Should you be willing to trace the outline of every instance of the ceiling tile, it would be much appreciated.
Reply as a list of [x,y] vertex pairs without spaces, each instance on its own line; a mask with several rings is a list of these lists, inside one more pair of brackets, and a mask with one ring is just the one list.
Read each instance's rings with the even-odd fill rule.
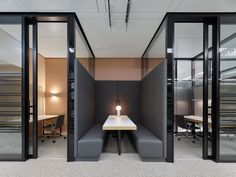
[[28,11],[28,9],[20,2],[22,1],[17,0],[13,1],[15,0],[1,0],[0,11],[3,12],[10,12],[19,11],[17,12],[24,11]]
[[98,10],[96,0],[58,0],[51,0],[44,2],[46,1],[38,0],[29,0],[34,7],[37,8],[38,11],[60,11],[79,12],[92,12],[90,13],[98,12]]
[[236,6],[236,1],[234,0],[182,0],[178,7],[177,7],[176,11],[189,12],[235,12]]

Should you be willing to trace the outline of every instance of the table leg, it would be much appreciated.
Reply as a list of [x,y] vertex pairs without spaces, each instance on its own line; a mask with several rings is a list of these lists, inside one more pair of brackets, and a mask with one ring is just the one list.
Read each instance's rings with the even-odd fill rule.
[[117,142],[118,148],[118,155],[121,155],[121,132],[119,129],[118,132]]
[[42,125],[43,133],[43,137],[45,135],[44,126],[45,126],[44,121],[42,121]]

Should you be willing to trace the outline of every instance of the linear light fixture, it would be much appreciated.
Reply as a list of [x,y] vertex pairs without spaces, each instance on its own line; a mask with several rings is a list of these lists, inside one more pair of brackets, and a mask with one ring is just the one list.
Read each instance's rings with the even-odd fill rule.
[[127,0],[127,4],[126,13],[125,21],[126,25],[126,30],[127,32],[127,28],[129,19],[130,10],[131,4],[131,0]]
[[108,9],[109,23],[110,28],[111,26],[111,13],[110,0],[108,0]]

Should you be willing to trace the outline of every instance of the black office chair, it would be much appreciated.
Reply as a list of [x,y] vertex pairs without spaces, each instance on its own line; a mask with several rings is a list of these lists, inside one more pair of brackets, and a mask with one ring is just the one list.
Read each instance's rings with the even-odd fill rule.
[[193,137],[193,139],[192,143],[195,143],[198,139],[196,138],[196,134],[194,133],[196,129],[200,129],[200,128],[190,123],[188,123],[184,117],[184,115],[175,115],[175,117],[177,128],[179,127],[185,130],[186,131],[181,132],[177,132],[175,136],[178,137],[178,141],[180,141],[182,136],[187,137]]
[[[43,135],[49,137],[47,138],[51,137],[55,138],[57,136],[62,136],[62,128],[64,121],[65,115],[59,115],[56,120],[55,123],[51,123],[43,126],[43,129],[50,133],[45,134]],[[55,139],[54,138],[53,143],[56,143]],[[44,139],[42,139],[41,142],[44,142]],[[59,128],[59,133],[58,131]],[[65,140],[65,137],[64,138]]]

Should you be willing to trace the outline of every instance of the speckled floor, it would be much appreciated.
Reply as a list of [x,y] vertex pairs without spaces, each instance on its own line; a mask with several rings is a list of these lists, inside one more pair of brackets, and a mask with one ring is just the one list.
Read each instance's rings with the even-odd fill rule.
[[26,162],[0,162],[0,177],[78,177],[146,177],[236,177],[236,164],[231,163],[219,164],[210,161],[200,160],[178,160],[174,163],[156,162],[141,162],[137,154],[131,153],[126,153],[119,156],[113,153],[103,153],[100,161],[96,162],[75,162],[67,163],[65,159],[50,159],[40,158],[36,160],[29,160]]
[[[201,140],[195,144],[192,144],[190,139],[183,139],[180,141],[175,141],[175,163],[157,162],[142,162],[137,153],[133,152],[130,148],[125,149],[121,156],[118,156],[116,152],[116,146],[110,142],[115,141],[112,137],[112,141],[108,142],[108,146],[98,162],[66,162],[66,141],[62,138],[58,138],[56,144],[51,143],[51,139],[40,145],[39,150],[39,158],[35,160],[34,159],[23,162],[0,162],[0,177],[78,177],[152,177],[236,177],[236,163],[216,163],[209,160],[201,160]],[[125,137],[124,141],[124,145],[128,144]]]

